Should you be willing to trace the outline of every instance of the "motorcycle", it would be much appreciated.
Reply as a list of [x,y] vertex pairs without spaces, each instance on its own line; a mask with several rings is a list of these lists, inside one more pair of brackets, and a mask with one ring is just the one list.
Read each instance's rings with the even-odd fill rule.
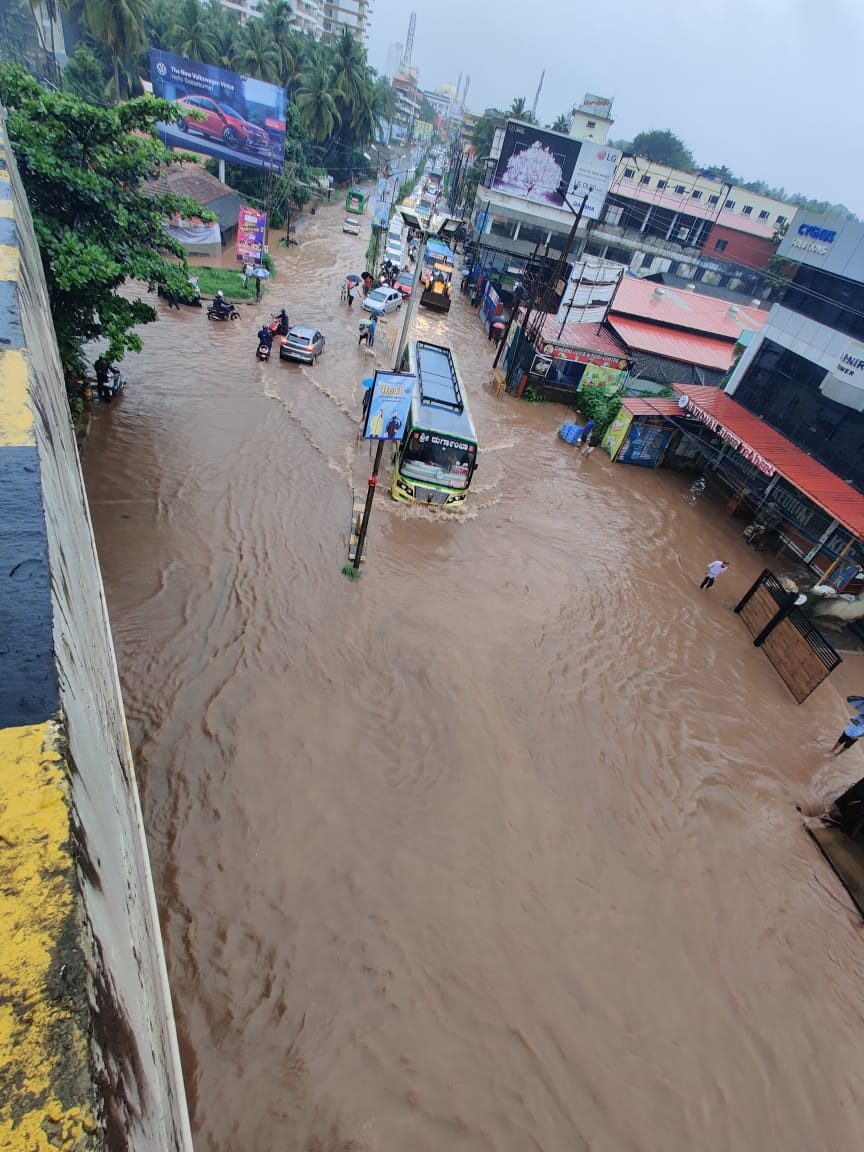
[[211,303],[207,308],[207,316],[208,320],[218,320],[220,321],[229,320],[233,321],[239,319],[240,313],[232,303],[226,301],[222,306],[215,306]]
[[271,354],[272,344],[264,340],[259,340],[256,353],[256,356],[259,361],[269,361]]

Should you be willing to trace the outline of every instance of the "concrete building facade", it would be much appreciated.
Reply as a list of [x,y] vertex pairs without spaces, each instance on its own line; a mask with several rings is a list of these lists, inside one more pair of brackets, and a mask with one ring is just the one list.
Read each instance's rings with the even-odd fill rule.
[[860,492],[864,492],[864,224],[802,210],[798,210],[778,250],[778,255],[799,265],[781,301],[773,306],[763,327],[745,351],[726,387],[735,399]]

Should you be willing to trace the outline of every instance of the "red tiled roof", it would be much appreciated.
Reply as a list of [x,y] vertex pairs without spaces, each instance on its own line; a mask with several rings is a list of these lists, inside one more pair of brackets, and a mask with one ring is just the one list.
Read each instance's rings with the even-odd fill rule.
[[622,400],[622,406],[634,416],[647,415],[681,415],[677,399],[640,397],[628,397]]
[[691,330],[735,342],[743,330],[759,331],[769,315],[766,310],[732,304],[728,301],[694,292],[670,288],[642,278],[624,276],[617,289],[609,312],[609,319],[622,315],[658,324]]
[[140,187],[143,194],[151,197],[168,193],[191,197],[204,206],[227,194],[231,194],[232,189],[226,185],[200,165],[193,163],[177,163],[166,166],[156,178],[147,181]]
[[815,460],[780,433],[751,413],[720,389],[704,386],[680,386],[675,389],[680,395],[686,395],[695,408],[730,432],[742,442],[738,449],[748,449],[769,463],[776,471],[857,536],[864,537],[864,497],[848,484]]
[[733,359],[734,343],[695,333],[691,334],[656,324],[609,315],[607,323],[631,350],[652,354],[674,361],[725,371],[731,366]]
[[550,315],[544,322],[539,339],[566,347],[598,352],[606,356],[622,357],[626,355],[626,347],[606,328],[596,323],[565,323],[562,330],[561,321]]

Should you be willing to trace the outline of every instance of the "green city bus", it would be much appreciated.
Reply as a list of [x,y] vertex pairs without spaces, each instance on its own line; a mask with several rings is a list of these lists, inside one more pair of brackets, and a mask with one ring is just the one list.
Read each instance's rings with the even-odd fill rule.
[[365,212],[369,194],[360,188],[353,187],[348,189],[345,200],[345,207],[347,211],[360,214]]
[[460,505],[464,502],[477,464],[478,442],[475,427],[459,379],[457,365],[450,349],[421,341],[410,341],[406,348],[398,370],[416,375],[413,397],[405,431],[396,453],[391,493],[394,499],[440,505]]

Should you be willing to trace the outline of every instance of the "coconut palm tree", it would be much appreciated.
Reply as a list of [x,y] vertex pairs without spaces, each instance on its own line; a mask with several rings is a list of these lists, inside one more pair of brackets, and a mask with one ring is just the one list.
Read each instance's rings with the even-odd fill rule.
[[294,100],[299,112],[305,129],[311,138],[317,142],[326,141],[341,123],[341,117],[332,93],[334,87],[332,70],[320,62],[299,77],[294,96]]
[[183,0],[176,12],[175,21],[171,30],[172,51],[178,55],[213,65],[219,65],[219,52],[217,43],[211,27],[211,9],[199,0]]
[[240,41],[242,28],[238,14],[218,4],[211,7],[207,26],[215,44],[218,66],[231,71],[238,71],[238,60],[241,49]]
[[267,29],[260,19],[248,20],[241,33],[237,62],[239,71],[277,85],[280,80],[280,56]]
[[333,82],[340,95],[345,109],[351,113],[365,95],[365,91],[368,87],[368,72],[362,51],[356,41],[347,28],[343,28],[342,34],[332,49]]
[[286,87],[296,71],[297,55],[296,35],[293,29],[294,12],[287,0],[270,0],[262,10],[262,22],[267,30],[280,59],[280,70],[279,81]]
[[121,62],[130,63],[136,59],[142,47],[149,0],[84,0],[82,7],[82,21],[95,40],[103,45],[109,52],[113,63],[115,95],[121,96]]
[[569,133],[572,121],[572,114],[568,113],[559,114],[551,126],[551,130],[555,132],[565,133]]

